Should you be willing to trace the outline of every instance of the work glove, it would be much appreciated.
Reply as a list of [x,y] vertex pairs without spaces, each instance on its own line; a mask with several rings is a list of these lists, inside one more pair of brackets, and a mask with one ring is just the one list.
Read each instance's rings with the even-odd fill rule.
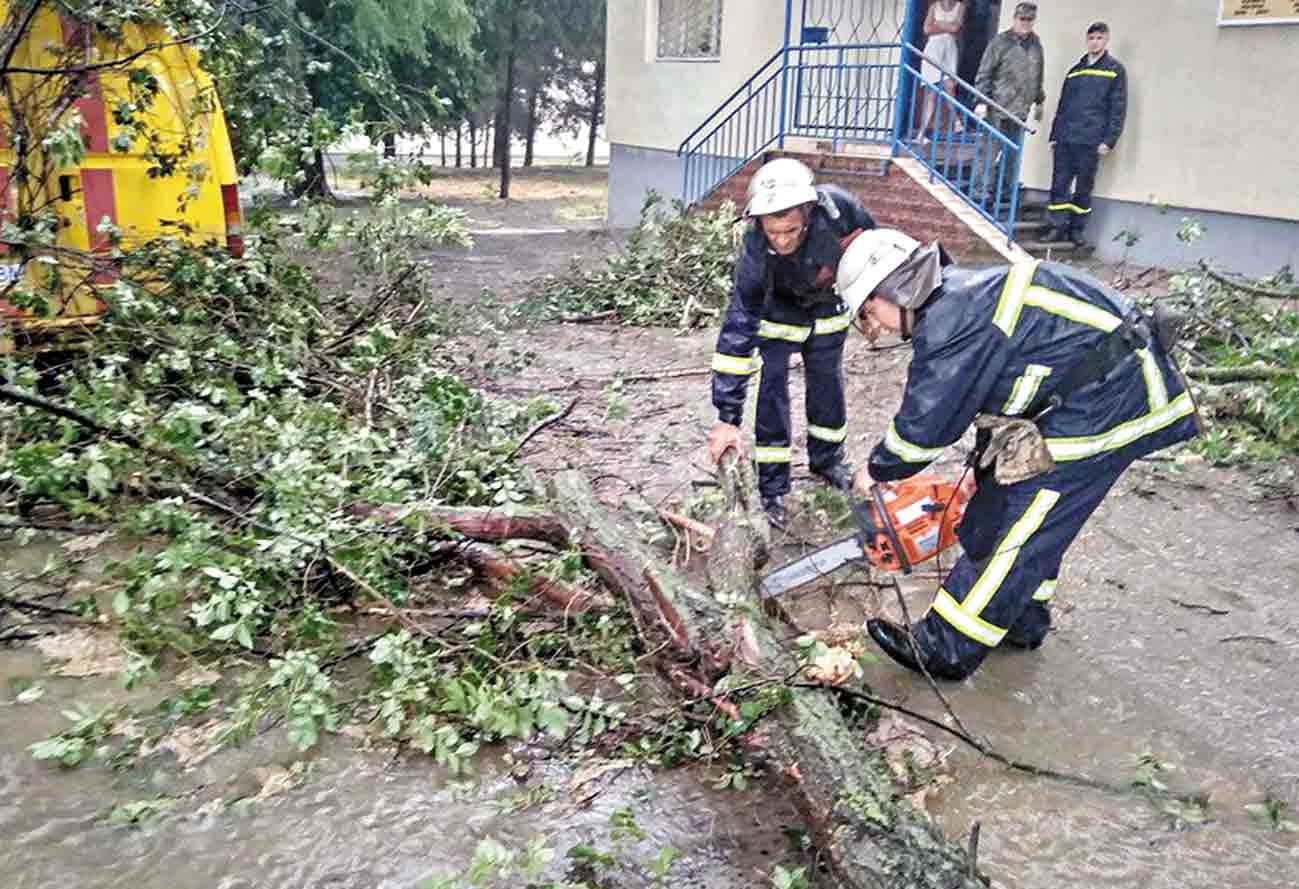
[[975,108],[975,115],[982,120],[986,120],[988,113],[988,107],[986,103],[979,103]]

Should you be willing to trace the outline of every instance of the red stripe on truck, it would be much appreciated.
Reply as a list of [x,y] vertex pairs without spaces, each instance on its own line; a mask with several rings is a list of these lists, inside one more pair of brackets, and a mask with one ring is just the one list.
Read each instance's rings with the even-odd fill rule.
[[[106,107],[98,74],[90,71],[84,77],[82,84],[83,96],[74,103],[81,114],[84,122],[83,132],[87,150],[91,152],[107,153],[109,149]],[[84,48],[84,58],[87,63],[91,62],[92,34],[90,27],[85,23],[75,21],[65,16],[60,16],[64,43],[69,48]]]
[[[86,219],[90,248],[92,252],[107,252],[111,246],[107,235],[98,231],[99,227],[105,218],[113,225],[117,225],[117,215],[115,199],[115,190],[112,171],[82,168],[82,182]],[[106,266],[95,273],[92,280],[96,283],[111,283],[115,278],[115,272]],[[96,260],[96,266],[100,265],[101,261]]]

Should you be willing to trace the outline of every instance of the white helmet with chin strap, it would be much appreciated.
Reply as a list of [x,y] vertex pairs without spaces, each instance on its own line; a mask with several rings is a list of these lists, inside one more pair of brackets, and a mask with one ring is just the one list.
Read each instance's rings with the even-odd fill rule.
[[806,165],[794,158],[778,158],[763,164],[748,183],[748,199],[744,216],[749,217],[761,216],[782,211],[801,204],[817,202],[818,196],[813,184],[815,175]]

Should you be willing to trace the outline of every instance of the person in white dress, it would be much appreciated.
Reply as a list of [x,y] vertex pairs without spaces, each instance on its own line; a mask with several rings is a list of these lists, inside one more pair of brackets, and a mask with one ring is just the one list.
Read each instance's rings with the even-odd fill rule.
[[[950,95],[955,95],[956,81],[943,70],[955,74],[959,59],[958,41],[957,37],[964,24],[966,11],[964,3],[959,0],[933,0],[929,7],[924,24],[924,32],[927,37],[924,49],[926,59],[922,60],[921,74],[925,82],[938,85]],[[923,115],[918,134],[919,141],[923,144],[927,142],[926,133],[933,121],[937,98],[933,90],[926,89]],[[959,118],[953,126],[953,132],[961,132],[963,128]],[[929,59],[933,59],[938,65],[931,63]]]

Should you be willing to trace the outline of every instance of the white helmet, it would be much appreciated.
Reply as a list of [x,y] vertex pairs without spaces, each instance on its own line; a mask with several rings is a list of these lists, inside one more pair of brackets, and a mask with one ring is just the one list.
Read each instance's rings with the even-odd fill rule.
[[864,231],[853,240],[846,249],[838,265],[836,287],[839,296],[845,301],[853,318],[859,313],[861,307],[887,277],[902,266],[921,246],[920,242],[895,229],[877,228]]
[[818,201],[818,195],[813,185],[814,174],[806,165],[794,158],[779,158],[763,164],[748,183],[748,201],[745,211],[747,217],[761,216],[782,211],[801,204]]

